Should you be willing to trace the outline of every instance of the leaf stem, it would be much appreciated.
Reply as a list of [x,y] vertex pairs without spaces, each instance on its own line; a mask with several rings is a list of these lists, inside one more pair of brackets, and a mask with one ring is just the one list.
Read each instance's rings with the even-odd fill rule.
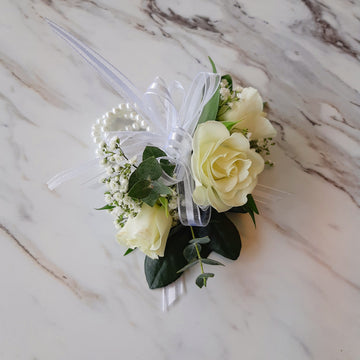
[[[199,249],[197,244],[196,243],[194,244],[197,254],[197,255],[199,262],[201,270],[201,273],[204,274],[204,272],[202,260]],[[192,235],[193,239],[195,239],[195,236],[194,231],[192,226],[190,226],[190,228]],[[208,280],[205,278],[203,280],[205,288]]]

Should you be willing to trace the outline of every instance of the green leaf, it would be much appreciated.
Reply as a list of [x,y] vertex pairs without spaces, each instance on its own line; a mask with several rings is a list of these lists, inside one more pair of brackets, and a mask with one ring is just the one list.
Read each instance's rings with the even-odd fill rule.
[[204,253],[200,253],[202,257],[207,257],[211,251],[213,251],[229,259],[236,260],[239,256],[241,249],[241,240],[237,229],[228,217],[223,213],[217,213],[216,210],[212,209],[212,215],[209,224],[205,227],[194,227],[194,232],[197,237],[201,237],[208,236],[211,241],[203,246]]
[[[197,252],[195,247],[193,244],[189,244],[191,245],[186,246],[183,252],[183,254],[185,258],[188,262],[192,262],[193,260],[197,258]],[[200,253],[201,247],[201,245],[198,245],[198,249]]]
[[230,131],[234,125],[238,123],[239,122],[232,122],[222,121],[221,123],[226,126],[226,128]]
[[127,250],[124,254],[123,256],[125,256],[129,254],[135,250],[137,248],[132,249],[131,248],[127,249]]
[[204,286],[206,286],[206,280],[211,277],[214,277],[214,274],[212,273],[203,273],[198,276],[195,282],[198,287],[201,288]]
[[217,89],[217,90],[213,96],[209,101],[204,107],[199,119],[198,124],[211,120],[216,120],[219,105],[220,93],[219,89]]
[[129,196],[136,199],[143,199],[147,197],[151,192],[152,190],[151,181],[147,180],[141,180],[137,182],[130,188],[130,189],[128,193]]
[[211,241],[209,237],[207,236],[199,238],[195,238],[189,241],[190,244],[206,244],[210,242]]
[[181,273],[185,271],[198,263],[199,263],[199,260],[197,259],[195,259],[189,263],[179,270],[178,269],[177,273]]
[[221,78],[221,80],[225,80],[223,79],[227,80],[229,87],[229,88],[231,92],[233,88],[233,84],[232,77],[228,74],[224,75]]
[[175,165],[171,163],[171,162],[166,159],[160,159],[160,165],[163,171],[169,175],[169,176],[173,176],[174,171],[175,169]]
[[143,155],[142,157],[143,161],[149,158],[150,157],[158,158],[159,157],[167,156],[167,154],[165,152],[158,148],[153,146],[147,146],[144,150]]
[[249,213],[249,214],[251,217],[255,227],[256,227],[255,214],[259,214],[259,212],[254,200],[251,194],[248,194],[247,197],[248,200],[246,204],[242,206],[236,207],[230,209],[229,212],[240,213]]
[[197,277],[195,282],[198,287],[201,288],[205,285],[206,285],[206,279],[203,278],[199,276]]
[[203,273],[201,274],[197,277],[204,278],[211,278],[209,277],[213,278],[215,275],[212,273]]
[[162,169],[155,157],[149,157],[141,163],[140,163],[138,167],[131,175],[129,179],[129,189],[131,189],[134,185],[136,183],[142,180],[157,180],[162,174]]
[[158,199],[161,205],[164,207],[166,216],[167,217],[169,216],[168,201],[169,200],[165,197],[159,197],[159,199]]
[[202,259],[202,261],[204,264],[213,265],[217,265],[226,266],[220,262],[217,261],[212,259],[207,258],[203,258],[205,259]]
[[189,240],[191,237],[190,227],[186,227],[180,224],[171,229],[167,242],[164,257],[157,259],[152,259],[146,256],[144,265],[146,278],[148,285],[151,289],[160,288],[166,286],[174,281],[181,276],[182,273],[177,272],[188,264],[183,255],[183,250],[188,244]]
[[155,181],[151,182],[152,191],[157,193],[159,196],[162,195],[168,195],[172,194],[172,193],[171,189],[167,186],[158,181]]
[[95,210],[110,210],[116,207],[112,205],[106,205],[100,208],[95,208]]
[[[162,195],[167,195],[171,194],[171,189],[158,181],[151,181],[149,185],[150,190],[146,196],[142,197],[137,197],[147,204],[152,207],[153,207],[158,200],[159,200]],[[130,193],[129,191],[129,196],[131,196]],[[135,183],[134,187],[137,185]],[[145,192],[145,188],[143,191]]]
[[208,56],[208,58],[212,67],[212,69],[213,73],[217,73],[217,70],[214,62],[210,56]]
[[155,205],[158,200],[160,196],[157,192],[151,190],[149,194],[145,197],[141,199],[143,202],[152,207]]
[[[220,93],[220,89],[218,88],[214,95],[204,107],[199,119],[198,124],[211,120],[216,120],[219,105]],[[216,67],[212,59],[209,56],[209,60],[211,64],[213,72],[217,73]]]
[[259,214],[259,212],[256,205],[255,201],[252,195],[250,194],[248,194],[247,197],[248,201],[247,201],[246,205],[257,214]]

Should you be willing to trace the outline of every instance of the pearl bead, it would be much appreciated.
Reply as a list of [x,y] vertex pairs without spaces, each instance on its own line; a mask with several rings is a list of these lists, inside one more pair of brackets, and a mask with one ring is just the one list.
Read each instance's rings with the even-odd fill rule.
[[138,124],[134,122],[132,125],[132,129],[136,131],[139,130],[139,125]]

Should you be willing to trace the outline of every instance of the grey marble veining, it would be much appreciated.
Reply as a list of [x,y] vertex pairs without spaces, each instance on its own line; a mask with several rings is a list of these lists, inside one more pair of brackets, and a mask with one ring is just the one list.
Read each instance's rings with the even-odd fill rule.
[[[191,1],[35,0],[26,2],[3,0],[0,5],[0,284],[2,292],[0,299],[0,359],[144,359],[150,356],[162,359],[355,359],[359,358],[360,310],[359,234],[360,176],[360,2],[348,0]],[[217,270],[207,289],[200,290],[194,285],[195,271],[186,275],[186,295],[167,313],[161,313],[161,292],[148,290],[143,273],[143,257],[139,252],[123,258],[124,249],[115,242],[111,217],[92,210],[102,204],[102,189],[81,185],[80,181],[69,182],[52,193],[46,188],[45,181],[57,172],[92,159],[94,148],[89,135],[92,122],[121,101],[87,64],[50,30],[44,18],[49,18],[67,29],[101,54],[123,72],[143,91],[157,74],[170,82],[175,79],[188,86],[196,73],[209,68],[207,55],[212,57],[221,73],[231,73],[237,83],[257,87],[269,105],[268,116],[278,130],[277,145],[271,154],[276,166],[263,172],[260,183],[289,193],[261,204],[256,231],[247,216],[232,216],[242,236],[243,248],[239,260]]]

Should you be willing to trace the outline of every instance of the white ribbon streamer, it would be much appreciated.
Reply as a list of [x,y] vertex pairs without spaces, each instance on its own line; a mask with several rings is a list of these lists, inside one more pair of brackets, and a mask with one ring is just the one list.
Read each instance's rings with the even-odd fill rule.
[[[147,90],[143,96],[128,78],[102,57],[55,23],[47,19],[48,23],[56,33],[78,52],[101,76],[115,90],[125,99],[134,105],[134,110],[148,120],[150,124],[151,132],[134,132],[128,131],[110,132],[104,140],[108,142],[114,135],[119,137],[123,151],[130,157],[141,154],[146,145],[156,146],[164,150],[168,156],[167,159],[176,165],[175,178],[171,178],[167,174],[163,173],[162,179],[166,185],[177,184],[179,218],[183,225],[206,226],[210,219],[210,208],[202,209],[193,202],[192,195],[194,188],[194,181],[191,175],[190,164],[192,145],[192,137],[204,107],[212,97],[218,88],[221,79],[219,74],[200,72],[194,79],[188,92],[185,96],[184,88],[179,82],[175,82],[168,88],[163,80],[157,77]],[[170,305],[184,292],[184,284],[183,279],[179,279],[163,289],[163,311],[167,310]],[[92,162],[83,166],[65,171],[50,179],[47,186],[52,190],[63,182],[75,177],[89,169]],[[181,108],[177,111],[172,96],[176,90],[183,94],[183,100]]]
[[168,311],[169,307],[174,304],[177,299],[184,293],[185,289],[184,281],[183,276],[181,277],[171,284],[167,286],[162,289],[162,311],[164,312]]

